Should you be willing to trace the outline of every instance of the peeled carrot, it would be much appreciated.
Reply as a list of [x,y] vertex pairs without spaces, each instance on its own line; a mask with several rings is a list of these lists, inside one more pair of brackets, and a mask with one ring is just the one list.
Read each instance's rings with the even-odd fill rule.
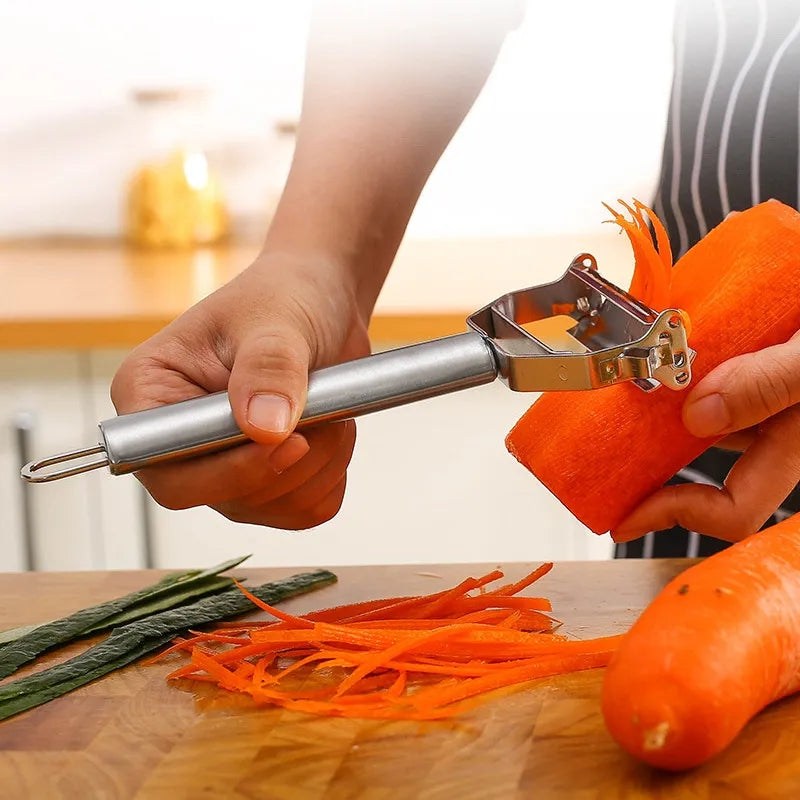
[[652,765],[671,770],[681,770],[700,765],[726,748],[752,717],[769,704],[800,689],[800,513],[710,557],[677,577],[662,591],[632,627],[611,662],[604,679],[602,706],[606,725],[613,736],[631,754]]
[[[614,218],[630,237],[637,260],[632,289],[657,310],[672,306],[687,312],[691,322],[690,345],[698,352],[692,368],[695,383],[726,359],[787,341],[800,327],[800,213],[772,200],[726,219],[677,262],[664,292],[667,244],[663,229],[653,213],[637,203],[632,221],[619,214]],[[681,408],[687,394],[661,388],[647,395],[631,383],[589,392],[550,392],[541,396],[508,434],[506,446],[580,521],[597,533],[609,532],[634,510],[638,504],[717,440],[693,438],[681,423]],[[658,257],[641,213],[646,213],[653,222],[661,253]]]
[[[430,595],[386,599],[327,609],[301,617],[274,609],[239,587],[257,605],[274,617],[276,621],[239,624],[178,641],[158,658],[178,650],[191,649],[191,663],[171,672],[169,679],[192,678],[218,684],[221,688],[250,695],[255,701],[309,713],[351,717],[422,720],[447,718],[471,708],[493,690],[516,686],[536,678],[606,665],[622,637],[614,636],[575,641],[552,632],[557,623],[544,612],[552,608],[545,598],[516,596],[553,568],[548,562],[518,581],[487,590],[487,585],[504,577],[499,569],[479,578],[469,578],[450,589]],[[306,688],[309,677],[317,680],[314,688]]]

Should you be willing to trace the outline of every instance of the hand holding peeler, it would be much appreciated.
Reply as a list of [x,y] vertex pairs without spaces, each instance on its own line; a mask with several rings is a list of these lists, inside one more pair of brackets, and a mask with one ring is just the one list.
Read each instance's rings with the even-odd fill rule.
[[[690,384],[693,353],[688,346],[683,316],[677,308],[656,312],[601,276],[594,257],[584,252],[575,258],[560,280],[508,293],[468,317],[465,333],[386,351],[310,373],[306,405],[297,428],[355,417],[502,379],[512,391],[533,392],[599,389],[630,381],[647,393],[663,387],[680,391]],[[248,441],[235,422],[227,392],[218,393],[112,418],[99,423],[99,444],[29,463],[22,468],[22,478],[33,483],[46,482],[107,466],[113,475],[131,473],[154,464],[216,452]]]

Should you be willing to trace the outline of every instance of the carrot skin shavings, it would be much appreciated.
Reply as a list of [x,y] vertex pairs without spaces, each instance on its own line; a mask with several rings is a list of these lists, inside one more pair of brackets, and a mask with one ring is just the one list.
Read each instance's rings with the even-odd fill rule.
[[260,607],[274,617],[274,621],[238,625],[233,637],[228,627],[179,642],[166,653],[191,650],[191,662],[173,671],[167,679],[198,679],[217,684],[221,689],[250,695],[255,702],[314,714],[381,719],[442,720],[472,708],[494,690],[520,685],[536,678],[607,665],[621,638],[612,636],[583,641],[565,638],[552,631],[557,623],[541,611],[552,608],[547,598],[517,596],[552,568],[548,562],[519,581],[488,590],[486,586],[504,577],[501,570],[466,580],[451,589],[427,595],[387,599],[327,609],[304,616],[290,615],[261,602]]
[[635,267],[629,291],[634,296],[656,310],[662,310],[668,305],[670,272],[664,269],[664,263],[660,255],[656,250],[646,222],[641,210],[647,208],[640,204],[634,209],[623,201],[619,201],[632,217],[630,220],[607,204],[602,204],[612,215],[612,222],[618,225],[628,236],[635,259]]
[[[641,502],[720,438],[698,439],[689,434],[682,421],[682,408],[688,393],[664,389],[647,394],[628,382],[594,391],[544,393],[521,418],[505,440],[509,451],[530,471],[586,526],[600,535],[618,526]],[[698,353],[692,364],[693,385],[727,359],[782,343],[800,330],[800,213],[778,202],[766,202],[726,219],[679,259],[670,273],[668,303],[660,303],[658,271],[666,265],[667,247],[654,214],[645,211],[661,241],[657,254],[650,237],[636,221],[612,212],[630,238],[636,254],[636,269],[646,272],[632,283],[630,292],[657,309],[671,307],[686,312],[690,321],[689,344]],[[636,443],[622,448],[621,442]]]

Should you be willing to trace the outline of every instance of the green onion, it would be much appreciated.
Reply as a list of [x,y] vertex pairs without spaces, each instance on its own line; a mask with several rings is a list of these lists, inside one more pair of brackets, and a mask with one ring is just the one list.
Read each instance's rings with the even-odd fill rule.
[[[173,607],[189,598],[230,587],[234,581],[226,578],[224,584],[215,576],[242,563],[249,556],[245,556],[222,563],[209,569],[168,575],[152,585],[119,598],[81,610],[64,618],[26,629],[18,629],[19,635],[0,648],[0,679],[6,678],[22,666],[48,650],[94,632],[105,629],[121,618],[130,620],[149,615],[154,612]],[[7,637],[14,632],[5,632]]]
[[[183,607],[166,610],[114,629],[106,639],[67,661],[19,679],[0,685],[0,720],[41,704],[71,691],[130,663],[143,656],[160,648],[186,629],[236,616],[254,610],[255,606],[237,587],[214,596],[203,598]],[[249,590],[260,600],[272,604],[335,582],[337,576],[326,570],[316,570],[258,586]]]

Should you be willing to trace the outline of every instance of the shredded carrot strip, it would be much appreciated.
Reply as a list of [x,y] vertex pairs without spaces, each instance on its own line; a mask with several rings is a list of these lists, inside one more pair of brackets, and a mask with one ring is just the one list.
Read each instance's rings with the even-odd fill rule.
[[634,207],[640,212],[644,212],[652,225],[655,232],[656,242],[658,253],[663,265],[664,271],[670,280],[673,263],[673,256],[670,241],[666,230],[663,224],[653,210],[634,198],[633,203]]
[[[308,614],[304,618],[311,621],[322,621],[341,622],[360,615],[368,611],[384,608],[399,602],[411,599],[411,597],[397,597],[350,604],[333,607]],[[218,630],[226,629],[244,632],[256,629],[275,625],[274,621],[252,621],[247,623],[237,622],[222,622],[217,625]]]
[[144,665],[149,665],[159,661],[171,653],[181,650],[190,650],[192,646],[189,640],[179,637],[178,636],[170,647],[154,656],[143,661]]
[[[471,709],[494,690],[518,686],[536,678],[606,665],[619,643],[620,635],[581,641],[554,634],[558,622],[542,612],[552,610],[547,598],[518,596],[553,567],[547,562],[516,582],[490,589],[486,587],[504,577],[500,569],[478,578],[468,578],[452,588],[428,595],[397,597],[338,606],[301,616],[286,613],[254,598],[243,587],[239,588],[274,619],[225,626],[178,641],[161,655],[190,650],[190,662],[170,673],[168,680],[183,678],[211,682],[228,691],[248,694],[255,702],[313,714],[380,719],[442,720]],[[646,208],[627,208],[635,220],[643,220]]]
[[268,604],[257,597],[250,592],[239,582],[235,581],[237,588],[259,608],[269,613],[276,618],[300,628],[306,628],[313,627],[313,623],[303,618],[286,613]]
[[403,669],[399,669],[398,672],[397,677],[391,687],[386,691],[386,696],[390,698],[400,698],[405,690],[407,683],[407,670]]
[[508,599],[522,591],[547,574],[553,569],[553,562],[546,562],[523,578],[517,582],[505,585],[491,591],[486,592],[487,595],[502,596]]
[[478,579],[470,578],[449,590],[430,595],[408,598],[387,606],[352,617],[350,621],[373,619],[422,618],[431,615],[431,611],[437,612],[446,606],[447,602],[466,596],[467,592],[483,587],[487,584],[503,576],[503,572],[496,570]]

